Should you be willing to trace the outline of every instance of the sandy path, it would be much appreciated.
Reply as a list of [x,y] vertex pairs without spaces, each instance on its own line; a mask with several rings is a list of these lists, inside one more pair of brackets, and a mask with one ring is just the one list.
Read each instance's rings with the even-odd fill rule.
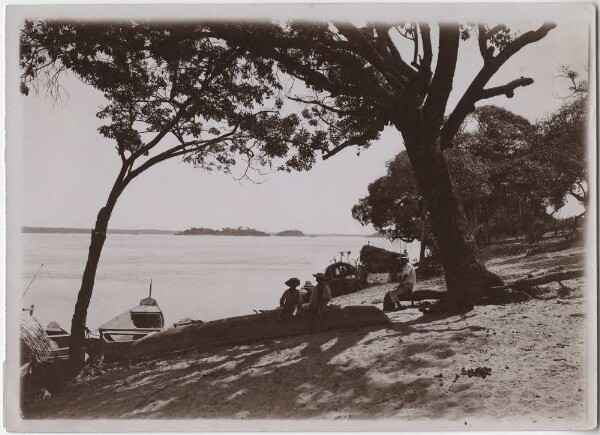
[[[32,404],[24,412],[30,418],[374,418],[470,420],[489,417],[498,422],[526,422],[581,421],[585,416],[585,288],[583,278],[562,283],[574,289],[565,298],[557,298],[558,284],[546,286],[548,300],[533,299],[525,303],[495,306],[477,306],[469,315],[422,323],[419,312],[413,309],[392,313],[393,328],[368,328],[355,331],[331,332],[203,352],[190,352],[155,361],[141,362],[129,367],[114,366],[108,374],[82,382],[47,400]],[[539,266],[545,259],[539,256],[522,260],[518,270],[503,259],[488,263],[495,270],[509,269],[516,276],[556,265],[556,256],[549,266]],[[384,284],[334,300],[339,304],[366,304],[380,301],[388,286]],[[484,378],[461,374],[462,369],[474,369],[480,367],[491,368],[491,375]],[[581,260],[581,249],[557,253],[569,260],[573,254]],[[434,287],[435,281],[420,284]]]

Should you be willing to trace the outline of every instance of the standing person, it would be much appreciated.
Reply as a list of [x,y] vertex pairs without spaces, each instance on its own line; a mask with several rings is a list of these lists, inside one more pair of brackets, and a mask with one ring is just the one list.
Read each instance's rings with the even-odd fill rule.
[[302,305],[302,299],[300,291],[296,288],[300,285],[300,280],[294,277],[287,280],[285,283],[288,287],[284,292],[280,299],[280,307],[281,309],[277,318],[277,320],[281,320],[282,317],[291,318],[295,315]]
[[[403,308],[398,298],[400,295],[407,294],[412,295],[415,283],[416,283],[416,275],[414,267],[410,263],[407,255],[404,252],[400,257],[400,283],[395,289],[390,291],[389,294],[391,300],[398,310]],[[414,299],[411,298],[411,306],[414,306]]]
[[313,275],[316,279],[317,283],[312,290],[309,301],[311,311],[310,320],[310,325],[309,329],[311,330],[315,320],[323,321],[323,317],[325,309],[328,303],[332,298],[330,289],[326,282],[327,278],[325,274],[322,273],[318,273]]

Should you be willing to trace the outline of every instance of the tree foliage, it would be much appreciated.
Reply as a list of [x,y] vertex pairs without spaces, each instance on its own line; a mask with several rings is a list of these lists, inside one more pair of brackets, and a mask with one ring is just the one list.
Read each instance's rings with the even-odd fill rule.
[[[454,148],[446,152],[450,172],[464,208],[478,215],[479,219],[471,217],[471,221],[475,226],[485,218],[492,220],[495,225],[492,231],[509,231],[506,226],[513,226],[515,232],[533,225],[535,220],[548,220],[547,208],[558,209],[563,206],[565,197],[570,194],[584,202],[586,197],[584,188],[587,184],[585,146],[586,122],[586,101],[583,95],[571,101],[567,101],[554,113],[536,124],[532,124],[524,118],[496,106],[479,107],[468,120],[463,131],[457,135]],[[391,239],[400,239],[408,242],[430,236],[428,232],[422,233],[423,224],[427,227],[428,213],[422,208],[422,197],[415,183],[406,152],[401,152],[389,163],[386,175],[369,184],[369,194],[353,207],[352,214],[362,225],[372,224],[379,231]]]
[[[38,91],[44,87],[52,97],[59,98],[61,72],[70,71],[87,84],[102,92],[108,102],[96,115],[106,122],[99,129],[100,134],[114,141],[117,152],[129,166],[129,172],[136,175],[158,160],[180,156],[202,169],[230,171],[240,158],[246,163],[271,164],[271,159],[288,158],[279,164],[279,169],[306,170],[315,162],[314,149],[325,150],[345,140],[348,131],[339,125],[334,128],[324,120],[319,119],[318,110],[283,114],[284,97],[281,82],[273,60],[260,57],[237,47],[232,47],[217,37],[205,26],[196,24],[110,23],[95,24],[83,22],[28,21],[21,34],[21,91],[27,95],[32,88]],[[149,157],[158,144],[166,141],[176,144],[136,170],[132,162]]]

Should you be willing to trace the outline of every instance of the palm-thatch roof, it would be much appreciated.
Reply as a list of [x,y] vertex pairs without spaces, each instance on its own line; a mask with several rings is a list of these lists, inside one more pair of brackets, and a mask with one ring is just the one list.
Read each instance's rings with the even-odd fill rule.
[[21,342],[22,364],[29,363],[40,363],[49,359],[51,355],[51,347],[50,340],[40,323],[33,317],[23,312],[20,319],[20,340]]

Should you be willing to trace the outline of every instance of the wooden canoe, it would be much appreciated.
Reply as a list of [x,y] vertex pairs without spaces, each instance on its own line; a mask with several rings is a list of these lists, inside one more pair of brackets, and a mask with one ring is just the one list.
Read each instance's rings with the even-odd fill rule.
[[209,349],[225,345],[234,345],[245,344],[258,341],[332,330],[356,328],[378,325],[387,326],[392,322],[381,310],[372,306],[349,306],[344,308],[334,307],[328,307],[324,314],[322,321],[315,319],[311,320],[311,314],[308,307],[303,307],[294,318],[277,321],[278,310],[269,311],[251,315],[229,318],[169,329],[140,339],[133,343],[124,352],[124,359],[133,359],[150,356],[158,356],[173,352],[194,349]]
[[146,336],[163,330],[164,326],[164,317],[156,301],[150,297],[142,299],[139,305],[123,313],[102,325],[98,328],[99,334],[100,347],[106,361],[113,361],[121,359],[125,351],[137,340],[139,340]]
[[64,360],[69,358],[70,334],[61,327],[58,323],[53,321],[48,324],[45,331],[51,341],[51,345],[52,355],[55,359],[59,359]]

